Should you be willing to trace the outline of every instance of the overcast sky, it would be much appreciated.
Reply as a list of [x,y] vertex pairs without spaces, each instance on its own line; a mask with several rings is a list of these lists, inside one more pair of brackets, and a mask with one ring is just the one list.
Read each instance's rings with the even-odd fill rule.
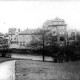
[[68,29],[75,29],[80,30],[80,1],[0,1],[0,32],[6,33],[7,31],[8,33],[8,28],[14,27],[19,28],[23,30],[27,28],[36,28],[40,27],[38,28],[42,27],[43,24],[46,20],[55,19],[53,18],[58,17],[64,19],[67,24]]

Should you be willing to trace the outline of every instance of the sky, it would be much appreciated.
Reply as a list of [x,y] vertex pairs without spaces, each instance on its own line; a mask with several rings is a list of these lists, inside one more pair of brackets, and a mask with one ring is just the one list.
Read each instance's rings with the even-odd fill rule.
[[26,28],[32,29],[41,28],[43,24],[46,20],[54,19],[54,18],[58,17],[65,20],[65,21],[67,25],[67,29],[75,29],[80,30],[80,1],[0,1],[0,32],[5,33],[7,33],[9,28],[18,28],[16,29],[20,28],[21,30],[28,29]]

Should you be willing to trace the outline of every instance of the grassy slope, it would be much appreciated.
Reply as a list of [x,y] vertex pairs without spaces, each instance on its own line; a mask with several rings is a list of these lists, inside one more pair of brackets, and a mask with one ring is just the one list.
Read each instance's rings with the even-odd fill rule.
[[16,80],[28,80],[26,79],[31,80],[80,80],[80,61],[69,62],[65,63],[57,63],[43,62],[36,61],[26,60],[19,60],[21,61],[17,61],[16,64]]

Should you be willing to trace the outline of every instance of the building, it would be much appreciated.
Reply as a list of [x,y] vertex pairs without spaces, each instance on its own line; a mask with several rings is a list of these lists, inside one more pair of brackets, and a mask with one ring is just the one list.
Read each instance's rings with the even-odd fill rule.
[[21,32],[20,34],[19,32],[18,38],[18,42],[19,48],[27,48],[27,45],[30,43],[31,39],[31,34],[26,32]]
[[[37,33],[35,32],[39,30],[35,29],[27,29],[23,31],[20,31],[20,29],[16,30],[18,29],[12,28],[14,29],[9,29],[8,36],[8,40],[9,48],[12,48],[25,49],[30,47],[28,46],[32,40],[33,39],[33,35],[36,35],[33,33]],[[13,31],[12,32],[12,30],[13,30]]]
[[5,48],[9,47],[8,46],[8,38],[7,40],[4,36],[4,34],[0,33],[0,49]]
[[72,30],[68,30],[67,34],[68,32],[68,40],[76,40],[78,38],[76,38],[78,31],[75,29],[70,29]]
[[20,33],[20,29],[12,28],[10,28],[8,32],[8,40],[9,48],[19,48],[18,41],[18,34]]
[[67,42],[67,35],[66,28],[67,24],[65,23],[64,19],[61,19],[57,17],[55,19],[51,20],[47,20],[43,25],[43,29],[46,30],[50,30],[50,31],[52,34],[52,41],[53,43],[56,39],[56,42],[60,43]]
[[36,32],[40,29],[27,29],[23,31],[18,34],[18,46],[19,44],[20,48],[24,48],[29,49],[30,48],[29,44],[30,46],[31,40],[32,42],[34,37],[34,42],[35,41],[37,41],[35,39],[37,39],[36,35],[37,36]]
[[72,29],[67,31],[68,37],[68,41],[67,39],[68,44],[70,44],[75,41],[76,41],[80,38],[80,34],[79,33],[76,29]]

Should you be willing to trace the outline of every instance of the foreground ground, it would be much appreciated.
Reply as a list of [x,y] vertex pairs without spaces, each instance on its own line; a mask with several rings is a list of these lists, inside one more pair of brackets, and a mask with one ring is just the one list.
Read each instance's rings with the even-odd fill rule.
[[[7,68],[10,69],[7,67],[10,67],[10,65],[13,66],[11,65],[16,66],[11,68],[15,68],[12,70],[16,70],[14,71],[15,73],[15,80],[80,80],[80,61],[69,62],[65,63],[56,63],[46,62],[38,61],[26,60],[22,60],[16,59],[15,64],[13,61],[13,63],[8,60],[12,60],[11,61],[15,59],[5,58],[0,58],[0,62],[6,61],[6,65],[5,67],[5,63],[1,63],[0,68],[0,72],[4,70]],[[7,71],[4,71],[5,73],[3,75],[7,73],[6,72]],[[1,68],[5,68],[3,70]],[[4,67],[3,66],[2,64],[4,64]],[[9,62],[10,64],[8,64]],[[1,78],[0,80],[2,80]],[[13,78],[12,80],[14,80]],[[1,75],[2,76],[2,74]]]
[[80,80],[80,61],[69,62],[65,63],[58,63],[44,62],[37,61],[27,60],[18,60],[20,61],[16,61],[16,70],[15,68],[16,72],[16,80]]

